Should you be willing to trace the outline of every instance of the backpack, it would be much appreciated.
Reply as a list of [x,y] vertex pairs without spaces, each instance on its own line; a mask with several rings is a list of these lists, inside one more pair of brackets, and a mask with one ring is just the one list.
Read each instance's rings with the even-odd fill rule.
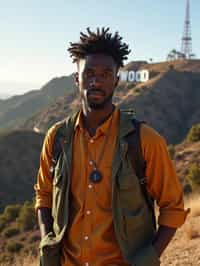
[[[134,118],[132,118],[132,122],[135,129],[135,130],[130,133],[126,136],[125,140],[128,144],[128,155],[132,164],[134,170],[139,180],[140,187],[147,204],[147,205],[151,212],[154,225],[155,229],[156,227],[156,220],[154,206],[154,200],[149,194],[147,190],[147,179],[145,176],[146,166],[146,162],[143,157],[141,144],[140,133],[141,124],[146,122],[140,121]],[[52,166],[50,170],[52,177],[54,176],[54,172],[55,166],[58,160],[58,158],[61,153],[63,148],[62,144],[67,135],[68,130],[67,126],[67,122],[65,118],[64,120],[60,122],[60,125],[57,130],[54,138],[54,142],[52,148]],[[72,122],[76,118],[76,114],[74,114],[71,118]],[[127,112],[130,113],[130,111]]]

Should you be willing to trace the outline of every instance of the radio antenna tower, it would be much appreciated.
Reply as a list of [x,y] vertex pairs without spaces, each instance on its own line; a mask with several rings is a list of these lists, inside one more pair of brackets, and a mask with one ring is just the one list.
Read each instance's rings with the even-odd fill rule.
[[182,39],[182,43],[181,52],[183,56],[185,59],[189,59],[193,56],[192,51],[192,42],[191,31],[190,14],[190,4],[189,0],[187,0],[186,7],[186,15],[184,25],[184,30]]

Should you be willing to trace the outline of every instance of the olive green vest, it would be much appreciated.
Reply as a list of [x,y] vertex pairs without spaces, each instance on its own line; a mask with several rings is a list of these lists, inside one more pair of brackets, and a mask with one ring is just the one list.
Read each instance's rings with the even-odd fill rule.
[[[125,137],[134,130],[132,119],[132,115],[120,112],[120,117],[115,155],[114,155],[112,167],[112,206],[114,227],[117,240],[126,261],[132,265],[139,266],[156,266],[160,265],[159,259],[152,245],[152,241],[155,235],[154,225],[151,212],[148,207],[140,186],[138,179],[133,169],[132,164],[127,155],[128,147]],[[45,266],[60,266],[60,257],[59,253],[61,248],[61,241],[67,228],[69,217],[69,196],[73,142],[75,116],[66,119],[67,127],[66,137],[63,145],[63,151],[60,155],[56,164],[53,182],[53,191],[52,214],[54,221],[53,227],[54,231],[45,236],[40,243],[40,250],[41,258],[40,265]]]

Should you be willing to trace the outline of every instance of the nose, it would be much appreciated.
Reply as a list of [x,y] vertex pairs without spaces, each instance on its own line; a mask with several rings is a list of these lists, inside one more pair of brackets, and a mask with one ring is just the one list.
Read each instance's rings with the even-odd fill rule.
[[95,77],[91,79],[89,83],[90,87],[97,87],[101,86],[101,79],[99,77]]

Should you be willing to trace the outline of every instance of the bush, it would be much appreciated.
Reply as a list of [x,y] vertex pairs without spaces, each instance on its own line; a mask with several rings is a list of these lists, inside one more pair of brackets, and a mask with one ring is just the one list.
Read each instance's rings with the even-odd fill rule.
[[7,222],[5,217],[3,216],[5,215],[1,215],[0,218],[0,233],[5,227]]
[[192,188],[190,184],[188,183],[186,183],[183,188],[184,194],[187,195],[191,193],[192,193]]
[[36,235],[35,235],[31,237],[29,241],[29,243],[33,243],[38,241],[42,238],[40,236]]
[[28,246],[23,250],[24,252],[25,253],[30,256],[34,256],[34,257],[38,256],[38,246],[34,244]]
[[193,126],[192,127],[189,132],[186,138],[186,142],[190,143],[200,141],[200,124],[197,124]]
[[4,236],[8,238],[13,236],[19,234],[20,230],[17,228],[12,227],[14,228],[9,228],[5,230],[4,231]]
[[13,265],[13,255],[7,251],[6,252],[0,253],[0,265]]
[[12,243],[8,243],[7,246],[7,250],[8,252],[12,252],[16,253],[20,251],[24,246],[22,243],[18,242],[10,242]]
[[170,157],[173,161],[175,154],[175,149],[174,145],[170,144],[168,147],[168,151],[170,155]]
[[192,164],[190,168],[189,167],[189,172],[187,176],[186,175],[186,179],[191,186],[192,188],[192,190],[199,190],[200,188],[200,169],[197,164]]
[[5,216],[6,222],[10,222],[15,220],[18,216],[20,211],[20,205],[8,205],[5,209],[3,213],[4,218]]
[[33,229],[36,223],[36,218],[35,211],[32,205],[28,202],[26,202],[23,206],[20,211],[19,216],[17,220],[19,227],[22,231],[25,231]]

